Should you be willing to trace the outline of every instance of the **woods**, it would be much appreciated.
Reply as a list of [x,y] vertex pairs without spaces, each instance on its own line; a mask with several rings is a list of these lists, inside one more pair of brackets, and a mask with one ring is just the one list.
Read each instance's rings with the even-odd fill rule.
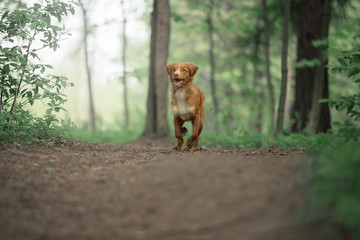
[[[241,156],[254,156],[252,177],[258,177],[254,169],[262,169],[266,163],[264,155],[271,155],[273,169],[277,169],[278,160],[282,159],[285,169],[269,172],[269,176],[282,178],[281,172],[288,172],[289,162],[281,156],[295,154],[303,165],[301,171],[305,177],[309,204],[318,212],[321,219],[344,227],[350,236],[360,237],[360,220],[359,209],[359,194],[360,86],[360,2],[355,0],[243,0],[141,0],[137,1],[57,0],[28,1],[24,0],[2,0],[0,4],[0,151],[15,159],[24,155],[32,161],[29,168],[35,174],[39,170],[45,178],[59,173],[60,159],[50,159],[49,166],[40,166],[37,161],[47,158],[39,154],[41,147],[46,148],[45,152],[58,151],[60,157],[65,145],[72,163],[80,172],[87,163],[90,177],[98,172],[104,173],[115,165],[122,169],[129,162],[134,168],[151,162],[155,154],[166,170],[169,155],[181,162],[187,159],[185,172],[194,167],[202,169],[207,159],[213,159],[209,167],[221,180],[225,179],[219,160],[230,149],[232,162],[226,169],[234,179],[241,179],[249,164]],[[170,105],[169,76],[164,67],[173,62],[189,62],[199,66],[192,80],[205,95],[205,120],[200,143],[212,150],[199,147],[197,152],[175,152],[168,146],[176,141]],[[162,180],[157,165],[154,171],[156,178],[149,174],[148,181],[156,187]],[[93,169],[87,161],[86,152],[90,152],[93,165],[112,164],[106,167]],[[101,178],[95,181],[90,178],[88,184],[108,184],[114,181]],[[16,150],[25,147],[34,147],[33,156]],[[142,146],[123,147],[123,143],[134,141]],[[14,165],[12,159],[2,173],[13,174],[9,169]],[[150,215],[158,210],[150,206],[143,211]],[[121,146],[93,145],[87,142],[105,143]],[[171,170],[177,171],[180,165],[174,160]],[[27,165],[20,165],[15,172],[22,173]],[[82,162],[78,164],[75,158],[82,154]],[[243,161],[243,168],[236,166],[239,160]],[[193,108],[187,106],[188,113],[192,114]],[[123,182],[117,182],[114,187],[122,186]],[[110,155],[103,149],[112,149]],[[72,178],[73,172],[65,166]],[[242,187],[249,186],[246,179]],[[191,121],[183,125],[189,128]],[[218,185],[220,190],[227,186]],[[172,180],[172,173],[167,175]]]
[[[120,1],[115,4],[121,17],[109,18],[101,22],[94,22],[92,18],[96,10],[93,4],[101,4],[95,1],[76,1],[82,21],[82,48],[84,52],[84,63],[87,82],[88,116],[81,116],[82,124],[88,125],[93,132],[111,125],[112,121],[102,119],[123,119],[117,125],[130,129],[135,129],[144,136],[153,136],[166,137],[171,135],[172,128],[169,116],[168,79],[163,68],[168,62],[175,61],[196,62],[200,68],[199,75],[196,79],[207,95],[206,107],[208,114],[204,131],[209,134],[239,135],[256,133],[274,135],[294,133],[314,134],[320,132],[327,132],[331,127],[332,119],[345,119],[343,114],[329,108],[328,102],[322,100],[340,94],[331,79],[338,78],[329,72],[328,66],[335,61],[336,55],[330,55],[329,48],[337,48],[336,37],[332,37],[340,29],[336,21],[346,21],[348,13],[350,20],[355,12],[349,9],[358,4],[347,1],[305,1],[301,3],[286,1],[247,1],[240,3],[236,1],[180,1],[147,2],[139,16],[137,21],[149,24],[148,38],[134,40],[134,20],[130,18],[136,7],[124,1]],[[115,100],[106,105],[122,114],[118,118],[111,114],[103,114],[104,104],[96,90],[101,82],[108,81],[104,77],[103,67],[98,68],[94,67],[100,61],[108,68],[114,68],[105,77],[121,79],[121,97],[117,100],[124,102],[116,107]],[[109,28],[118,22],[118,34],[122,37],[117,39],[118,47],[118,57],[115,55],[108,60],[97,55],[109,50],[96,51],[98,32],[102,29]],[[136,102],[136,114],[131,106],[134,90],[146,86],[147,90],[140,92]],[[5,94],[8,90],[2,90],[1,106],[5,106]],[[67,108],[69,115],[73,114],[72,99]],[[343,32],[351,32],[350,22],[343,28]],[[16,6],[15,2],[3,2],[7,5]],[[5,64],[1,71],[6,71],[10,65]],[[134,128],[133,121],[143,126]],[[12,101],[11,109],[15,109],[16,101]],[[3,22],[9,18],[3,13]],[[136,85],[131,86],[131,81],[137,81]],[[18,96],[14,87],[15,99]],[[80,84],[75,84],[76,88],[80,88]],[[130,115],[135,115],[130,122]],[[173,9],[174,4],[180,7]]]

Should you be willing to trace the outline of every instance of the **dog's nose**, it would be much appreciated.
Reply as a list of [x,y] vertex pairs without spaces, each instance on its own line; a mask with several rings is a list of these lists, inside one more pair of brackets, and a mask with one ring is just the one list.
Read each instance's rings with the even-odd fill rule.
[[174,77],[179,77],[179,73],[178,72],[174,72]]

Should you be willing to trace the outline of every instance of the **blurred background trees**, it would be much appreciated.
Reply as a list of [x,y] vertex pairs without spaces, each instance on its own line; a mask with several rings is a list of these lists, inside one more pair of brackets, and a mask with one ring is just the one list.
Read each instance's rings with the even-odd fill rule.
[[[285,7],[291,1],[261,0],[256,1],[216,0],[201,1],[165,0],[110,1],[80,0],[75,16],[66,18],[64,23],[73,35],[60,43],[62,49],[55,54],[42,50],[40,58],[53,64],[55,73],[65,74],[76,86],[65,91],[70,100],[66,103],[67,112],[61,116],[74,120],[80,129],[90,129],[95,130],[129,131],[136,136],[172,136],[172,118],[169,109],[169,87],[167,75],[163,68],[166,64],[175,61],[192,62],[200,67],[194,81],[204,91],[206,98],[206,116],[204,135],[216,135],[273,134],[278,129],[278,133],[305,132],[310,133],[325,132],[332,128],[332,121],[344,121],[349,117],[328,107],[328,102],[318,100],[326,98],[334,99],[339,96],[353,94],[357,91],[352,82],[334,72],[330,72],[328,67],[338,62],[339,51],[353,49],[357,44],[360,21],[358,15],[360,5],[359,1],[341,0],[292,0],[289,15],[284,15]],[[33,1],[1,1],[2,8],[22,8],[20,3],[31,5]],[[288,40],[287,52],[282,51],[284,34]],[[42,104],[35,104],[35,112],[41,113],[44,109]],[[275,126],[277,120],[282,120],[282,128]],[[287,88],[280,90],[286,82]]]

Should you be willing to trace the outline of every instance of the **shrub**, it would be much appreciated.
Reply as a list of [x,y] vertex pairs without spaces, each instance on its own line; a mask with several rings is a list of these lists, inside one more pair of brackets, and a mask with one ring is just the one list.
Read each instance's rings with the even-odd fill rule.
[[353,230],[358,238],[360,238],[360,177],[359,173],[360,167],[360,162],[359,158],[360,154],[360,149],[356,143],[344,145],[342,151],[327,150],[321,153],[314,164],[316,164],[315,171],[310,180],[311,192],[310,201],[321,214],[321,218],[330,220],[331,222],[340,223]]
[[12,114],[7,113],[3,114],[0,114],[0,145],[8,143],[24,145],[27,144],[34,144],[48,140],[50,138],[55,139],[60,137],[60,135],[64,137],[69,137],[72,132],[76,129],[75,125],[69,121],[60,120],[51,114],[47,114],[42,117],[35,117],[27,110],[20,109]]
[[[39,3],[34,3],[32,7],[21,9],[10,10],[2,9],[0,12],[0,35],[1,41],[0,52],[0,144],[13,141],[15,142],[30,143],[32,137],[43,137],[51,131],[58,122],[56,118],[52,115],[53,111],[58,112],[65,109],[61,105],[66,101],[66,97],[63,93],[64,89],[73,84],[67,82],[67,78],[63,76],[58,76],[47,74],[47,69],[54,68],[50,65],[41,63],[37,52],[44,48],[49,48],[55,51],[59,48],[59,41],[64,40],[64,36],[68,35],[65,31],[65,26],[60,27],[55,24],[56,21],[61,22],[63,16],[74,13],[73,1],[46,0]],[[28,111],[23,110],[26,105],[32,105],[39,100],[43,101],[47,106],[46,115],[42,118],[33,117]],[[42,46],[36,49],[34,47],[34,42],[42,43]]]
[[[357,239],[360,239],[360,152],[359,144],[360,132],[359,126],[360,118],[360,93],[358,92],[348,96],[342,96],[336,99],[332,99],[322,100],[322,102],[328,102],[330,106],[339,111],[344,111],[349,119],[341,123],[334,123],[335,131],[327,145],[324,143],[322,148],[318,148],[317,153],[317,157],[313,163],[310,180],[310,198],[311,202],[319,212],[321,217],[333,222],[343,224],[354,232]],[[341,52],[337,59],[340,65],[331,67],[331,71],[345,73],[350,81],[353,81],[360,89],[360,49],[357,45],[353,50]]]

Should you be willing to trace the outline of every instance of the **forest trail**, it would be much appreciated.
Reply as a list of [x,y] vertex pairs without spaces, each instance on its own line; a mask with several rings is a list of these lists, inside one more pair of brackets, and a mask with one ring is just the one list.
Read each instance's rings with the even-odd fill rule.
[[160,239],[182,240],[187,239],[226,240],[265,240],[328,239],[321,229],[317,226],[301,223],[301,218],[305,217],[304,206],[306,192],[296,165],[306,160],[306,155],[300,151],[232,150],[208,149],[192,153],[173,151],[171,145],[157,142],[135,142],[119,146],[63,140],[61,144],[52,146],[26,147],[21,149],[5,148],[0,149],[0,240],[33,239],[115,239],[127,240],[138,239]]

